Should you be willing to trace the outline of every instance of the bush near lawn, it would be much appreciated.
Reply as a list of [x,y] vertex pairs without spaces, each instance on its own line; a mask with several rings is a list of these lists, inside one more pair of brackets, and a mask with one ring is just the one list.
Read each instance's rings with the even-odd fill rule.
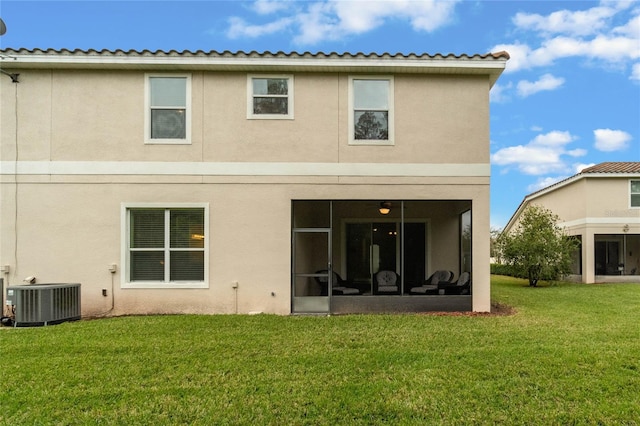
[[[512,265],[506,264],[490,264],[490,270],[491,274],[496,275],[501,275],[513,277],[518,278],[528,278],[525,273],[523,273],[516,268]],[[561,280],[558,276],[554,276],[550,274],[542,274],[540,278],[541,280],[541,285],[545,285],[545,280],[547,283],[551,282],[555,282]]]
[[491,274],[508,276],[520,278],[526,278],[522,276],[518,277],[518,275],[513,269],[511,265],[503,264],[491,264],[490,266],[490,270]]
[[589,285],[560,283],[548,287],[532,288],[523,280],[494,275],[492,282],[493,301],[516,309],[513,315],[428,315],[422,314],[319,316],[226,315],[124,317],[67,323],[51,327],[0,329],[1,379],[4,389],[0,404],[0,425],[85,425],[103,424],[162,425],[260,424],[367,425],[396,424],[574,424],[633,425],[640,420],[640,284]]

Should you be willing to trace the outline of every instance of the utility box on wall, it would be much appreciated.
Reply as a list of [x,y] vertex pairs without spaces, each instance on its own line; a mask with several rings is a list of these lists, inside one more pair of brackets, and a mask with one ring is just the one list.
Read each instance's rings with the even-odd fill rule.
[[7,287],[6,305],[11,306],[15,314],[14,326],[24,326],[43,326],[55,324],[67,321],[77,320],[81,318],[80,283],[65,284],[38,284]]

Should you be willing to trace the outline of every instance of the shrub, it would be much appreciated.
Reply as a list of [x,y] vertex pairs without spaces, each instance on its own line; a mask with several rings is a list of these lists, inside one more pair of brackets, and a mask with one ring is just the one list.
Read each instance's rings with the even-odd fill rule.
[[537,286],[538,280],[555,280],[571,272],[572,254],[576,248],[576,240],[568,238],[563,229],[558,226],[559,217],[547,209],[540,206],[529,206],[524,210],[516,228],[509,233],[503,232],[498,240],[503,259],[512,269],[514,276],[527,278],[530,286]]

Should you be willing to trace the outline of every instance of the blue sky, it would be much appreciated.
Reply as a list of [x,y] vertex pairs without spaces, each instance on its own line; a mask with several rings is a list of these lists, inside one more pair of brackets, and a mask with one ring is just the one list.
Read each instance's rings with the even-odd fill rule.
[[491,156],[492,166],[491,225],[496,228],[504,226],[525,195],[576,173],[584,166],[607,161],[640,161],[640,1],[417,1],[347,1],[343,0],[307,1],[58,1],[0,0],[0,15],[9,29],[0,39],[0,46],[13,48],[177,50],[337,52],[443,53],[470,54],[506,50],[512,55],[505,71],[491,93]]

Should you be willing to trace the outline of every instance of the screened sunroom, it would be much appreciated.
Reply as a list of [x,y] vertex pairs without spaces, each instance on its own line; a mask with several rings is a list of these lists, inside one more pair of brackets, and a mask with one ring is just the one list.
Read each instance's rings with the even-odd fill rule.
[[639,269],[640,263],[640,235],[636,234],[627,234],[629,228],[627,224],[625,233],[619,234],[594,234],[594,240],[595,276],[635,276],[640,275]]
[[[336,200],[332,201],[298,200],[292,202],[292,313],[414,312],[429,311],[468,311],[472,309],[471,226],[472,204],[471,200]],[[445,282],[427,282],[437,270],[450,272]],[[466,278],[465,287],[456,287],[461,278]]]

